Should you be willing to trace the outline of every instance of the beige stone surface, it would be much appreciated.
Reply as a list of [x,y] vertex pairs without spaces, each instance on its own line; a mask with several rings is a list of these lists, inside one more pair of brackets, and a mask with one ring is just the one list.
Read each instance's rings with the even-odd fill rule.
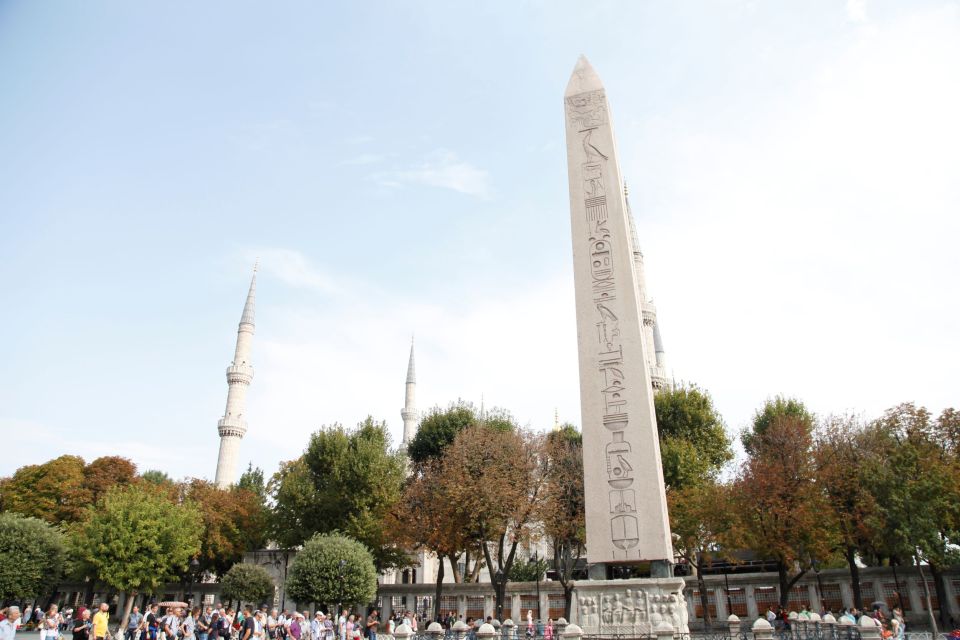
[[688,611],[682,594],[685,583],[682,577],[673,578],[596,581],[578,581],[575,588],[572,610],[572,621],[579,625],[587,635],[621,635],[628,638],[653,636],[659,627],[669,625],[675,633],[689,633]]
[[586,502],[587,550],[590,563],[620,563],[644,560],[672,560],[672,549],[646,347],[648,342],[643,325],[643,301],[639,299],[628,219],[608,102],[600,79],[585,58],[580,57],[564,95],[577,317]]

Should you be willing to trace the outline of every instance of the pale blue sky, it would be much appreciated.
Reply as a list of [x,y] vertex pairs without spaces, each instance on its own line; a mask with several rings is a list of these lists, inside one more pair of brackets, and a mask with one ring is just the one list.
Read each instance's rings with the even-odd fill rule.
[[561,93],[578,54],[587,54],[605,82],[672,371],[709,389],[734,432],[769,394],[797,394],[820,413],[857,409],[870,416],[900,401],[915,400],[936,409],[957,404],[958,350],[955,241],[960,228],[960,6],[958,2],[401,2],[0,2],[0,429],[8,438],[0,474],[64,453],[129,455],[144,468],[161,467],[176,476],[212,477],[233,339],[254,257],[262,260],[248,421],[241,457],[269,470],[299,452],[317,425],[337,421],[352,425],[370,412],[398,435],[409,334],[417,333],[420,409],[462,397],[508,408],[526,425],[547,429],[554,417],[580,423]]

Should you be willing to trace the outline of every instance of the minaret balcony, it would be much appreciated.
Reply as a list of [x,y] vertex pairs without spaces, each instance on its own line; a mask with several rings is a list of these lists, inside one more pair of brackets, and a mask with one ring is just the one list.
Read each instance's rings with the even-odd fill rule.
[[652,303],[643,302],[641,306],[643,322],[644,325],[649,325],[651,326],[656,324],[657,313],[656,308]]
[[410,410],[402,409],[401,414],[402,420],[405,422],[409,420],[416,420],[417,416],[416,410]]
[[668,383],[665,372],[663,368],[654,366],[655,367],[650,367],[651,385],[656,392],[667,387]]
[[226,370],[228,384],[239,383],[248,385],[251,383],[254,373],[253,367],[248,365],[230,365]]
[[218,422],[218,429],[220,437],[243,437],[247,429],[247,424],[245,420],[233,417],[223,417]]

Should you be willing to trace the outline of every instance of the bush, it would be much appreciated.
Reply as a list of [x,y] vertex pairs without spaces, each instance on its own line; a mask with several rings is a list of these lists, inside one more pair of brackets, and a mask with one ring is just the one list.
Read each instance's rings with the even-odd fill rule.
[[63,573],[67,554],[65,539],[58,529],[40,519],[3,512],[0,516],[0,556],[3,560],[0,564],[0,601],[30,600],[42,595],[56,583]]
[[376,594],[377,576],[372,556],[368,549],[353,539],[337,534],[315,536],[307,541],[292,563],[287,583],[287,592],[297,603],[311,603],[337,605],[368,604]]
[[221,577],[222,596],[225,600],[254,603],[258,605],[268,601],[272,602],[275,588],[273,580],[269,573],[261,566],[250,564],[236,563]]

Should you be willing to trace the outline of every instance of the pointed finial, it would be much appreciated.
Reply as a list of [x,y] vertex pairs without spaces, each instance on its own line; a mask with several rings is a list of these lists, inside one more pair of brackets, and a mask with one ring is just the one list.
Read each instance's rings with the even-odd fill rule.
[[258,267],[258,260],[255,264],[247,298],[245,303],[240,322],[241,325],[246,324],[254,326],[255,310],[256,278]]
[[415,369],[414,344],[413,334],[411,337],[411,342],[406,383],[409,384],[416,382]]
[[581,54],[572,73],[565,92],[565,96],[572,96],[591,91],[602,89],[603,85],[598,75],[585,56]]
[[554,427],[554,431],[559,431],[559,423],[558,410],[555,406]]
[[626,181],[624,178],[623,185],[623,191],[625,199],[629,195],[628,186]]
[[258,272],[259,268],[259,257],[255,258],[255,263],[253,269],[253,273],[255,274]]

